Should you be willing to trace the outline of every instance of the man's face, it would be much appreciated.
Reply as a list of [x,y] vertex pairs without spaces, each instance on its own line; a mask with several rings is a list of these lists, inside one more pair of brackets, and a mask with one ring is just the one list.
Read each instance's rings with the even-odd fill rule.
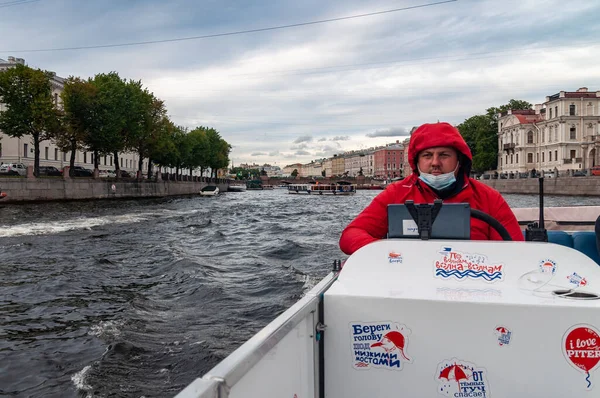
[[424,173],[438,175],[453,172],[457,173],[458,155],[455,149],[450,147],[433,147],[424,150],[419,153],[417,162],[419,170]]

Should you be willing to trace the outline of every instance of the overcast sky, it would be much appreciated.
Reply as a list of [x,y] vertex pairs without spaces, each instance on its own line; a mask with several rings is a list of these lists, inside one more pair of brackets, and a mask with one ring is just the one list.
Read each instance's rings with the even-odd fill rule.
[[[461,0],[435,4],[436,0],[303,0],[0,0],[0,58],[21,57],[32,67],[54,71],[60,76],[92,77],[96,73],[117,71],[121,77],[140,80],[158,97],[165,100],[172,121],[190,128],[200,125],[215,127],[233,147],[231,158],[236,165],[242,162],[271,163],[279,166],[326,157],[345,150],[360,149],[405,139],[412,126],[439,120],[457,124],[491,106],[500,106],[512,98],[538,103],[560,90],[573,91],[583,86],[600,91],[600,43],[600,1],[528,0]],[[77,47],[101,46],[204,36],[293,25],[302,26],[151,44],[87,49],[56,50]],[[375,13],[380,14],[313,24],[306,23]]]

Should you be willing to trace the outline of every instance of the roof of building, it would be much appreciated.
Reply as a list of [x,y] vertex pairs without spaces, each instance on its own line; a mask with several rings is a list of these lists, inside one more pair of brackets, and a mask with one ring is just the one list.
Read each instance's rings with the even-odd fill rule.
[[520,124],[530,124],[538,122],[543,120],[542,116],[540,115],[532,114],[534,115],[528,115],[514,114],[512,115],[518,119]]

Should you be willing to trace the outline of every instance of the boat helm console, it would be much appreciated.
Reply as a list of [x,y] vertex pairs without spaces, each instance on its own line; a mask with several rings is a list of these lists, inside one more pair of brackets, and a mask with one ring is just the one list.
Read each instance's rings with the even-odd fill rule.
[[[409,202],[393,211],[402,226],[389,229],[402,232],[402,237],[379,240],[363,247],[349,257],[340,270],[337,262],[333,272],[299,301],[208,373],[188,386],[178,397],[249,397],[330,398],[403,396],[416,397],[596,397],[600,388],[600,267],[591,258],[572,248],[539,240],[527,242],[506,241],[474,241],[456,238],[464,234],[464,219],[458,220],[456,236],[450,236],[436,225],[447,222],[444,217],[467,217],[465,207],[441,204],[415,205]],[[469,210],[469,215],[488,221],[497,229],[493,219]],[[414,221],[408,235],[403,231],[404,221]]]

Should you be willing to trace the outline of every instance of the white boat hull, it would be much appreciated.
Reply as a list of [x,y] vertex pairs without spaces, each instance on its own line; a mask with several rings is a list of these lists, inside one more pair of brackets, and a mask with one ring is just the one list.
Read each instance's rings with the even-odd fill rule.
[[204,188],[200,191],[200,195],[203,196],[215,196],[219,194],[219,188],[217,187],[212,187],[215,189],[206,190],[206,188]]
[[[568,291],[600,297],[600,266],[577,250],[552,243],[418,240],[389,239],[375,242],[360,249],[347,260],[337,280],[331,274],[305,297],[261,331],[210,372],[187,387],[178,397],[326,397],[330,398],[402,396],[417,397],[595,397],[600,383],[600,300],[582,300],[564,295]],[[326,327],[323,335],[317,326],[321,316]]]
[[228,190],[228,191],[233,192],[241,192],[246,191],[247,187],[244,185],[229,185]]

